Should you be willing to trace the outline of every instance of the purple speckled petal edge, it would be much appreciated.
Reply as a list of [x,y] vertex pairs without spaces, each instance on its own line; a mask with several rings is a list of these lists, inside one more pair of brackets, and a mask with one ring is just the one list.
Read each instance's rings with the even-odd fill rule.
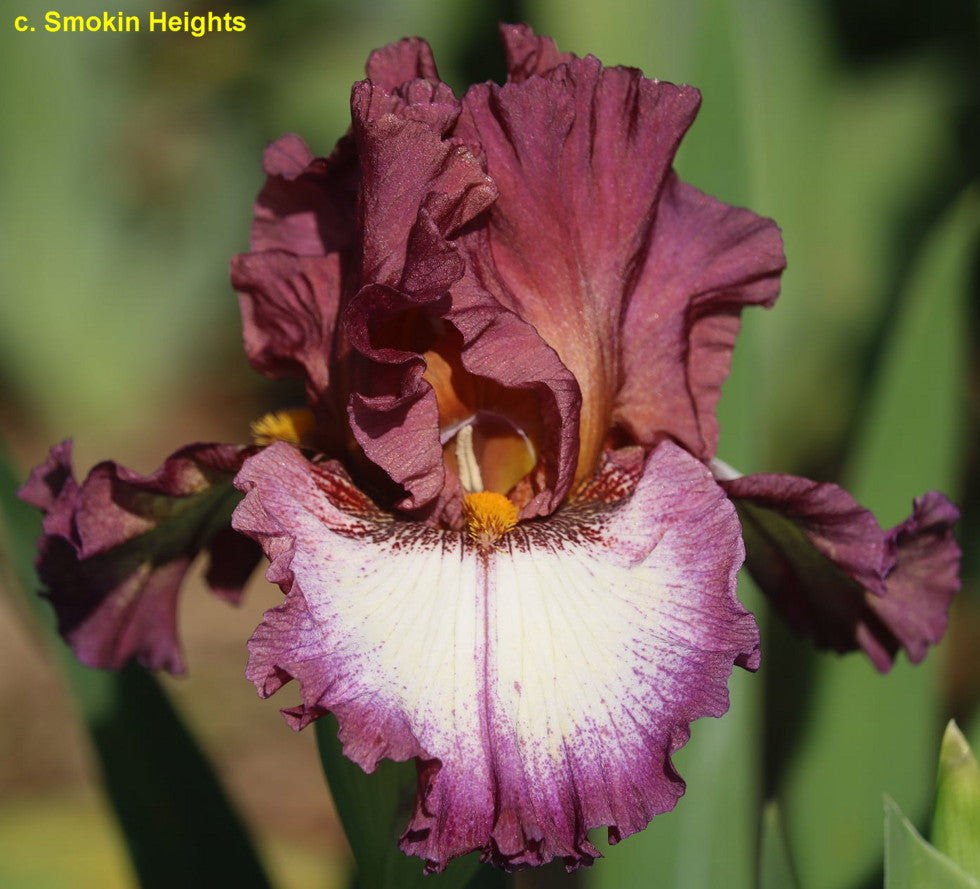
[[727,680],[734,662],[753,669],[759,661],[756,623],[734,598],[735,576],[744,554],[733,508],[702,464],[668,442],[653,454],[632,496],[615,503],[579,501],[543,521],[522,522],[495,550],[481,550],[462,534],[395,520],[374,508],[335,464],[311,464],[293,448],[276,444],[246,461],[235,482],[247,493],[234,516],[234,527],[262,542],[271,563],[268,576],[288,593],[282,605],[268,612],[250,642],[249,676],[264,697],[296,678],[302,703],[283,712],[296,728],[329,711],[337,714],[346,755],[370,772],[381,758],[418,759],[419,796],[401,847],[440,871],[451,858],[475,849],[497,865],[512,869],[563,857],[569,867],[590,863],[598,854],[586,831],[605,824],[614,841],[644,827],[653,816],[672,808],[685,787],[669,758],[688,739],[691,720],[727,711]]

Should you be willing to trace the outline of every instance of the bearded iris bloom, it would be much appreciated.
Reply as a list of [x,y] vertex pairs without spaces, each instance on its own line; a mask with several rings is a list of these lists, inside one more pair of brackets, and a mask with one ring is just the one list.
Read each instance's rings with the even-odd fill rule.
[[758,629],[734,593],[747,542],[749,569],[789,622],[827,648],[863,650],[884,671],[901,648],[916,662],[942,635],[958,572],[954,506],[936,492],[917,500],[911,518],[887,532],[841,488],[788,476],[739,476],[715,459],[718,433],[715,410],[744,306],[772,306],[785,262],[775,223],[717,201],[676,178],[672,158],[700,103],[698,91],[566,54],[522,25],[504,28],[508,83],[475,85],[460,99],[440,81],[428,45],[412,38],[374,52],[352,95],[352,128],[329,157],[315,158],[296,135],[268,148],[249,252],[232,261],[248,356],[258,371],[304,381],[308,406],[259,420],[252,445],[190,445],[146,479],[107,463],[76,484],[66,443],[33,473],[21,494],[46,512],[38,566],[65,636],[85,663],[115,668],[134,657],[152,668],[183,669],[174,618],[179,584],[194,555],[210,553],[209,580],[218,594],[234,599],[263,551],[286,598],[266,615],[250,641],[247,674],[264,698],[297,679],[300,703],[282,712],[296,729],[332,711],[346,755],[370,772],[383,757],[417,762],[419,796],[400,845],[435,870],[472,849],[506,869],[562,858],[573,868],[598,856],[586,832],[603,825],[616,842],[673,807],[685,786],[670,761],[695,719],[727,711],[730,670],[759,665]]

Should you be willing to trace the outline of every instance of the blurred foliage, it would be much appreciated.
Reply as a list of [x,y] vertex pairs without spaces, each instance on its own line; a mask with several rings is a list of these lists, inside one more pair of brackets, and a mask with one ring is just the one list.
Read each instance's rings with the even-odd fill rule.
[[[966,575],[949,640],[922,665],[879,678],[862,659],[819,655],[773,622],[746,583],[744,594],[763,624],[764,664],[759,676],[735,675],[729,716],[696,724],[677,762],[691,789],[676,811],[616,848],[585,877],[549,869],[530,883],[749,888],[760,873],[796,872],[802,889],[864,889],[881,881],[880,802],[885,790],[919,823],[925,817],[940,725],[956,715],[980,744],[977,569],[980,480],[977,429],[978,194],[980,174],[980,25],[973,0],[898,5],[872,0],[536,0],[460,4],[446,0],[240,0],[219,7],[133,0],[126,14],[159,9],[242,13],[249,25],[243,34],[19,34],[6,24],[0,37],[0,424],[23,468],[40,460],[49,442],[73,433],[82,464],[111,455],[147,470],[185,440],[241,438],[250,419],[284,397],[248,369],[240,350],[237,308],[226,278],[226,258],[246,247],[251,202],[261,182],[261,147],[286,130],[301,133],[316,153],[327,153],[347,126],[349,90],[371,48],[411,33],[430,39],[444,78],[456,87],[502,74],[494,22],[523,19],[567,49],[700,87],[705,103],[677,159],[683,177],[706,191],[775,218],[782,226],[789,264],[777,309],[747,315],[721,408],[723,458],[745,471],[787,471],[850,483],[888,527],[926,487],[941,487],[962,504]],[[0,849],[31,848],[28,803],[0,803]],[[890,837],[910,837],[911,825],[890,809]],[[76,817],[68,796],[62,813],[38,815],[38,826]],[[45,4],[24,0],[16,12],[41,19]],[[283,729],[282,750],[296,741]]]
[[777,804],[770,802],[763,808],[758,869],[758,889],[798,889],[799,885],[790,856],[781,815]]
[[[848,886],[880,861],[878,828],[880,794],[887,787],[909,811],[923,815],[933,786],[931,771],[942,715],[939,653],[914,667],[901,660],[887,676],[878,676],[861,657],[803,656],[798,647],[780,650],[770,700],[770,739],[784,768],[773,779],[783,801],[800,871],[816,886]],[[885,528],[898,523],[910,510],[912,496],[933,487],[954,491],[966,367],[963,338],[965,311],[963,270],[974,254],[980,233],[980,195],[970,192],[953,207],[923,246],[870,390],[864,424],[853,443],[846,481],[858,500],[875,510]],[[799,678],[781,683],[780,677],[802,665],[808,666],[806,693],[801,699]],[[826,815],[843,799],[850,800],[832,820]],[[919,420],[909,422],[909,404]]]

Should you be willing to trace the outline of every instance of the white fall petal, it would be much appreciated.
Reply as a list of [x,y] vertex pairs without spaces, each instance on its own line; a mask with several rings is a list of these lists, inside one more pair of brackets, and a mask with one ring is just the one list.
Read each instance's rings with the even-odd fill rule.
[[235,514],[235,527],[263,543],[271,562],[268,576],[288,593],[283,605],[270,611],[250,642],[249,676],[267,697],[293,677],[300,682],[302,705],[284,712],[298,728],[330,709],[338,716],[345,753],[370,772],[381,758],[419,758],[419,800],[401,845],[439,870],[454,856],[479,848],[499,865],[518,866],[564,857],[570,865],[589,862],[597,853],[586,831],[605,824],[614,840],[643,828],[652,816],[672,808],[684,787],[669,756],[687,740],[692,719],[724,713],[728,705],[727,682],[733,663],[755,667],[759,642],[754,621],[734,597],[735,575],[744,555],[735,511],[703,465],[669,442],[653,452],[632,496],[614,502],[578,501],[548,518],[521,523],[492,548],[476,546],[464,533],[396,519],[373,506],[333,464],[312,464],[295,448],[279,443],[249,459],[236,482],[248,494]]

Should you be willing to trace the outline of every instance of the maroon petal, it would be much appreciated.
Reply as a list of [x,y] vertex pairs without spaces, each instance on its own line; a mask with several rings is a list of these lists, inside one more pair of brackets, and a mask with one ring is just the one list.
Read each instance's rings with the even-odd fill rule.
[[[270,145],[265,152],[263,165],[268,178],[256,202],[251,244],[253,252],[280,249],[299,255],[325,256],[346,251],[355,240],[357,196],[360,177],[359,159],[352,139],[343,138],[330,158],[314,158],[304,141],[296,134],[288,134]],[[429,46],[422,40],[415,38],[395,43],[374,52],[367,62],[368,78],[383,91],[394,93],[408,82],[419,79],[438,84],[438,77]],[[439,96],[448,101],[452,94],[448,87],[440,84]],[[458,110],[453,106],[450,116],[453,120]]]
[[299,256],[276,250],[236,256],[231,263],[231,280],[239,295],[245,348],[252,366],[272,378],[290,377],[304,379],[314,400],[327,386],[329,379],[329,363],[341,292],[338,263],[329,257]]
[[510,390],[528,392],[535,403],[535,422],[543,427],[536,444],[549,454],[527,508],[537,512],[553,509],[570,485],[577,433],[568,426],[577,420],[578,394],[574,378],[530,326],[496,301],[468,272],[455,236],[493,201],[496,191],[468,145],[444,135],[459,109],[437,85],[415,80],[393,95],[366,81],[354,90],[355,135],[363,165],[361,200],[364,250],[361,272],[365,285],[344,310],[344,333],[358,354],[351,359],[349,414],[353,433],[364,454],[406,491],[397,505],[402,509],[440,512],[454,492],[446,482],[440,427],[446,420],[438,408],[450,395],[435,391],[426,378],[426,351],[451,350],[460,370]]
[[925,657],[928,647],[941,639],[946,627],[949,602],[960,586],[959,571],[961,553],[953,534],[953,526],[959,517],[959,511],[946,497],[933,491],[913,501],[913,515],[887,533],[887,545],[895,561],[886,578],[887,595],[870,599],[868,604],[889,632],[858,640],[867,650],[876,645],[893,655],[896,646],[891,636],[907,650],[911,662],[917,662]]
[[746,210],[726,205],[677,180],[671,173],[660,200],[649,254],[625,317],[622,340],[624,384],[617,398],[614,419],[631,433],[634,440],[648,446],[669,435],[702,459],[711,459],[717,446],[718,426],[715,411],[723,381],[727,378],[741,310],[748,305],[770,306],[778,296],[780,271],[786,266],[777,225]]
[[[539,451],[536,470],[527,481],[529,488],[521,510],[522,519],[549,514],[558,508],[573,485],[580,446],[579,425],[581,394],[576,378],[533,327],[515,314],[504,309],[468,276],[454,291],[452,311],[447,319],[461,333],[464,345],[461,355],[462,366],[477,378],[490,380],[510,393],[526,393],[525,412],[516,409],[512,418],[528,432]],[[477,403],[476,409],[493,409],[496,405]]]
[[648,80],[637,69],[603,68],[595,58],[571,59],[546,73],[499,87],[491,84],[473,86],[466,95],[456,135],[484,150],[487,170],[500,192],[487,217],[490,255],[474,256],[473,263],[494,264],[504,286],[496,297],[532,325],[557,352],[581,386],[583,403],[579,475],[592,475],[606,432],[620,378],[621,325],[625,308],[645,258],[661,188],[679,141],[694,118],[700,99],[696,89]]
[[314,158],[303,140],[295,134],[288,134],[266,148],[263,165],[268,178],[256,201],[251,236],[251,249],[255,251],[282,249],[298,255],[325,256],[346,251],[352,244],[355,232],[354,223],[358,177],[357,159],[349,139],[342,140],[329,158]]
[[236,256],[231,262],[231,280],[239,295],[245,350],[253,367],[272,378],[296,378],[304,381],[308,403],[316,419],[315,443],[329,453],[342,454],[348,442],[341,389],[333,379],[336,362],[338,313],[341,294],[341,269],[336,255],[326,257],[298,256],[282,251],[270,251]]
[[[366,361],[356,365],[358,374],[349,408],[351,427],[365,454],[405,489],[407,496],[396,504],[402,510],[426,509],[427,516],[452,523],[459,516],[451,508],[460,491],[447,484],[440,431],[449,422],[439,406],[457,395],[432,386],[426,377],[428,351],[435,349],[455,362],[451,383],[467,390],[471,414],[490,409],[500,413],[526,432],[539,450],[539,460],[522,503],[522,517],[549,513],[557,507],[572,486],[578,449],[579,387],[570,372],[530,325],[504,308],[468,276],[455,285],[451,294],[425,303],[393,289],[379,286],[364,289],[345,315],[347,335]],[[424,310],[425,316],[411,325],[402,340],[385,340],[379,332],[399,328],[399,319]]]
[[522,24],[502,25],[500,30],[505,50],[509,82],[519,82],[535,75],[545,75],[559,65],[569,62],[575,58],[574,54],[560,52],[554,40],[549,37],[535,35],[529,26]]
[[348,405],[348,418],[352,434],[367,458],[405,492],[396,505],[405,510],[420,509],[435,500],[443,488],[445,473],[439,436],[439,413],[435,394],[423,376],[427,365],[423,356],[426,341],[407,335],[407,342],[398,337],[390,339],[382,335],[390,327],[396,328],[403,317],[422,317],[418,324],[425,328],[448,302],[416,301],[396,290],[378,284],[363,289],[345,313],[344,327],[347,337],[359,354],[351,358],[351,393]]
[[879,671],[888,671],[898,650],[904,647],[911,662],[919,662],[944,633],[949,605],[959,586],[958,572],[960,553],[952,532],[959,511],[944,497],[932,491],[914,502],[913,514],[889,533],[882,530],[871,512],[860,506],[848,492],[838,486],[785,475],[752,475],[720,482],[738,507],[748,552],[746,564],[759,585],[790,624],[822,646],[842,652],[862,647]]
[[407,82],[418,79],[439,82],[438,72],[429,44],[421,38],[414,37],[400,40],[372,52],[366,64],[368,79],[376,83],[387,91],[392,92]]
[[299,136],[288,135],[267,148],[263,164],[269,177],[256,202],[252,236],[253,254],[235,256],[231,265],[232,283],[239,293],[245,349],[254,368],[273,378],[290,377],[304,379],[310,403],[324,408],[336,427],[335,411],[326,406],[334,330],[349,264],[349,252],[355,239],[354,221],[358,171],[350,140],[343,140],[330,159],[314,159]]
[[[359,201],[361,236],[361,282],[396,286],[402,281],[409,256],[409,244],[416,226],[431,221],[443,237],[447,237],[487,207],[495,195],[493,185],[471,151],[456,140],[443,138],[459,113],[459,104],[447,86],[419,80],[405,86],[399,95],[391,94],[369,80],[355,85],[351,98],[354,133],[361,169]],[[422,209],[426,210],[426,221],[419,220]]]
[[74,480],[68,441],[53,448],[47,461],[33,471],[19,496],[45,513],[37,564],[39,576],[58,615],[59,629],[82,662],[90,666],[117,669],[133,658],[151,668],[180,673],[184,667],[176,635],[176,595],[188,567],[198,552],[210,551],[211,563],[207,577],[218,595],[235,602],[261,553],[253,543],[230,530],[230,514],[240,497],[230,483],[249,450],[229,445],[193,444],[174,453],[152,476],[142,477],[110,462],[97,465],[80,487]]

